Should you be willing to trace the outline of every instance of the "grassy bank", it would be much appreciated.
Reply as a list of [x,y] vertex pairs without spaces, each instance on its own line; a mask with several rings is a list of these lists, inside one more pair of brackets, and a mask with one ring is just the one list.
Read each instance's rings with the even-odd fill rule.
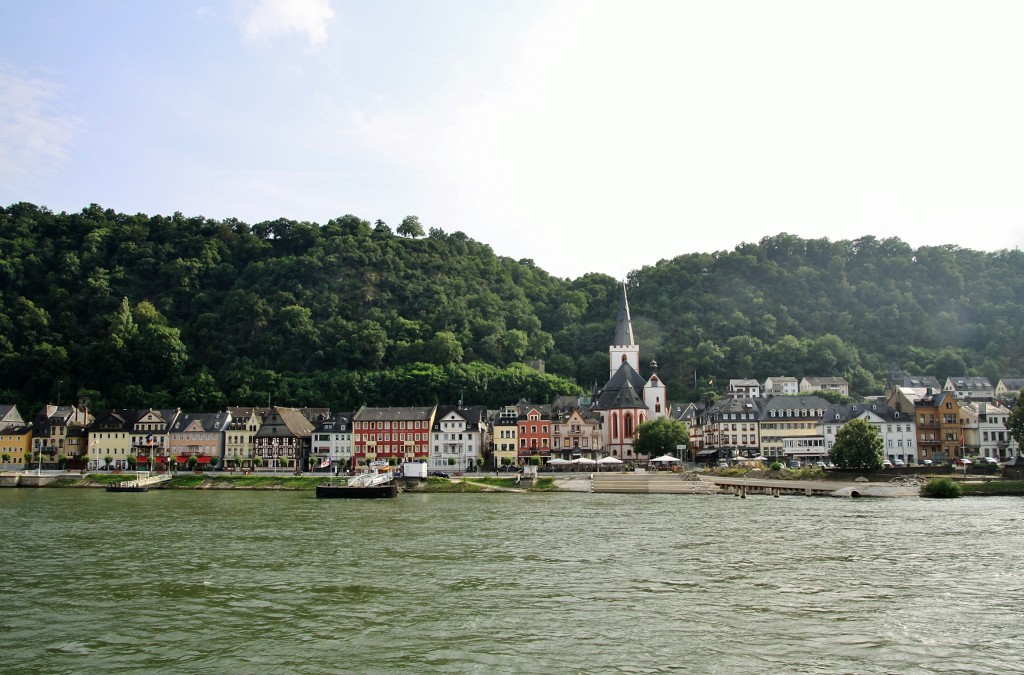
[[994,480],[983,482],[962,482],[963,496],[1024,496],[1024,481],[1016,480]]

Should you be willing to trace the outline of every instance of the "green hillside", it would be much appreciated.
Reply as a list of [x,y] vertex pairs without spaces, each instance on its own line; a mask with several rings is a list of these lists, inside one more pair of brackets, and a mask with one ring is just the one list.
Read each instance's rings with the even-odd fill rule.
[[[572,280],[553,277],[528,260],[511,260],[465,235],[432,228],[423,236],[407,222],[397,230],[349,215],[320,224],[280,220],[255,224],[183,216],[126,215],[94,206],[69,215],[22,203],[0,209],[0,398],[32,411],[43,402],[89,396],[94,409],[107,406],[172,406],[210,411],[229,405],[320,405],[342,410],[367,405],[403,405],[457,402],[498,406],[524,397],[543,402],[557,393],[585,391],[607,379],[607,345],[613,334],[618,280],[597,273]],[[780,235],[724,252],[685,255],[634,271],[628,279],[630,303],[643,360],[657,358],[674,401],[694,397],[694,381],[720,389],[727,377],[845,375],[859,394],[877,393],[890,360],[917,374],[1015,376],[1023,374],[1024,256],[1019,250],[985,253],[946,246],[913,249],[897,239],[832,242]],[[546,361],[546,375],[521,364],[534,358]]]

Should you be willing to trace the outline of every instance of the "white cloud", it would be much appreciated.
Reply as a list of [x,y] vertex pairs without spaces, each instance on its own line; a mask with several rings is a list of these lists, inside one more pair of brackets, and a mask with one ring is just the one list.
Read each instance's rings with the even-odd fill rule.
[[0,98],[4,103],[0,108],[0,174],[10,179],[25,179],[50,171],[66,163],[69,158],[68,150],[79,122],[78,118],[61,112],[57,86],[46,80],[25,76],[0,64]]
[[304,35],[312,47],[319,46],[325,43],[328,36],[326,28],[335,15],[328,0],[257,0],[253,2],[245,2],[240,5],[243,15],[241,23],[245,38],[251,42],[275,38],[295,33]]

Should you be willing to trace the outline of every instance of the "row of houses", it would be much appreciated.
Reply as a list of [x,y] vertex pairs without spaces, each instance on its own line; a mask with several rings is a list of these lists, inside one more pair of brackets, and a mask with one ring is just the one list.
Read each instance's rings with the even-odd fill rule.
[[0,405],[0,451],[3,464],[78,469],[150,467],[156,470],[179,467],[267,470],[350,469],[376,461],[426,461],[431,469],[463,471],[479,467],[486,457],[493,457],[493,466],[520,466],[534,459],[604,457],[600,417],[588,411],[584,397],[562,397],[552,405],[533,405],[525,401],[492,412],[481,406],[363,407],[356,411],[332,414],[327,408],[231,408],[219,413],[190,413],[175,409],[113,409],[91,415],[85,406],[47,405],[27,424],[14,405]]
[[863,419],[875,428],[882,439],[885,454],[890,461],[909,464],[944,463],[960,458],[994,457],[1002,461],[1012,459],[1020,450],[1006,427],[1011,405],[999,399],[973,400],[959,397],[956,392],[928,388],[896,386],[884,401],[873,400],[857,403],[833,404],[815,395],[726,398],[704,408],[691,404],[673,407],[673,417],[689,423],[690,459],[699,463],[758,456],[803,462],[826,459],[840,429],[853,419]]

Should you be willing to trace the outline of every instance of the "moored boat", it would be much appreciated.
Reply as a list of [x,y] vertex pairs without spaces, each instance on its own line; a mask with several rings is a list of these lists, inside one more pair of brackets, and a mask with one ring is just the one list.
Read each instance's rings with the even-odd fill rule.
[[390,469],[382,471],[361,474],[347,479],[335,479],[320,485],[316,486],[316,498],[344,498],[355,499],[378,498],[392,498],[398,495],[398,486]]

